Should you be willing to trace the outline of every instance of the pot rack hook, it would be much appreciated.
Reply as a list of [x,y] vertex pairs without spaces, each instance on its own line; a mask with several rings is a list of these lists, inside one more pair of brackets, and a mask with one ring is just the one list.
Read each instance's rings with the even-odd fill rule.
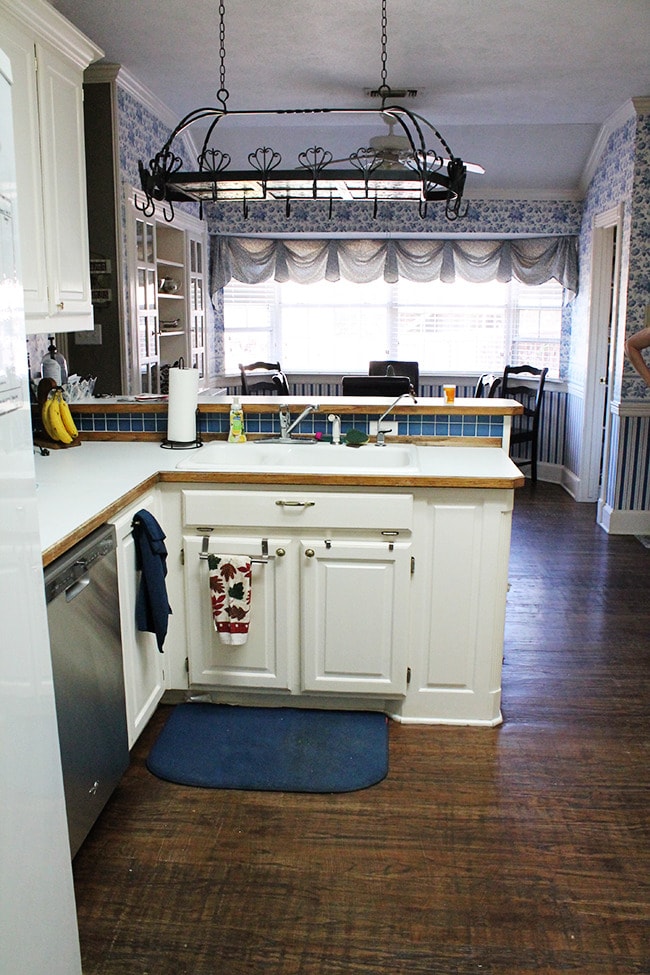
[[[166,200],[161,203],[163,217],[166,222],[169,223],[173,222],[175,215],[173,204],[171,200]],[[169,216],[165,205],[166,203],[169,208]]]
[[155,209],[155,204],[153,200],[150,196],[146,195],[146,201],[143,205],[139,201],[137,193],[134,193],[134,205],[137,210],[143,213],[144,216],[149,217],[153,216]]

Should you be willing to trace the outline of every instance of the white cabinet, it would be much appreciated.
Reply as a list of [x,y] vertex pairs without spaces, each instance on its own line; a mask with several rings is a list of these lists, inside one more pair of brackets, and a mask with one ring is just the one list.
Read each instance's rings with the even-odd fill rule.
[[402,720],[411,721],[493,725],[500,723],[501,681],[513,494],[512,490],[448,489],[421,491],[417,521],[416,569],[414,583],[410,665],[412,676],[401,714]]
[[259,559],[252,567],[252,597],[249,633],[246,643],[240,646],[223,645],[212,623],[207,560],[200,558],[202,538],[197,535],[186,535],[183,540],[185,571],[185,601],[188,624],[188,663],[190,684],[231,687],[268,688],[285,692],[295,689],[295,676],[290,654],[295,646],[295,633],[297,620],[296,603],[291,597],[294,569],[292,552],[295,542],[290,538],[272,535],[265,536],[269,549],[268,561],[261,562],[262,536],[234,532],[213,536],[210,540],[210,550],[215,553],[246,555]]
[[[501,677],[513,491],[508,489],[397,488],[371,491],[362,487],[314,489],[271,485],[263,486],[183,487],[173,508],[174,487],[166,484],[169,508],[182,523],[184,626],[175,614],[176,642],[187,655],[190,687],[235,703],[269,703],[275,705],[380,707],[400,722],[491,725],[500,723]],[[254,557],[251,620],[248,642],[242,646],[222,645],[212,625],[207,562],[200,558],[206,544],[213,554],[245,554]],[[186,673],[177,659],[176,674]]]
[[145,496],[118,515],[111,523],[115,525],[117,541],[118,584],[121,624],[129,747],[130,749],[148,722],[163,694],[165,685],[164,655],[159,652],[154,634],[136,629],[135,614],[136,599],[140,576],[136,568],[136,552],[131,525],[134,514],[143,507],[159,518],[156,495],[152,493]]
[[197,219],[181,211],[177,211],[173,223],[166,223],[160,212],[148,218],[136,205],[138,198],[136,191],[131,196],[129,211],[128,258],[131,298],[132,348],[133,360],[131,366],[133,392],[154,393],[167,390],[165,374],[167,368],[182,358],[187,368],[198,368],[201,380],[206,377],[206,264],[207,242],[205,226]]
[[[406,692],[410,593],[410,534],[413,499],[408,495],[391,497],[365,493],[355,495],[277,489],[266,492],[255,490],[183,491],[185,597],[190,684],[208,687],[266,689],[288,693],[396,697]],[[242,646],[222,645],[212,623],[207,561],[201,558],[206,543],[212,553],[248,555],[254,559],[249,637]]]
[[300,539],[300,614],[303,673],[302,686],[305,691],[375,693],[387,697],[406,693],[407,663],[406,651],[410,618],[410,542],[373,539],[345,540],[313,537]]
[[82,87],[83,68],[103,54],[50,6],[37,0],[0,0],[0,33],[3,48],[10,57],[14,79],[14,122],[17,165],[18,211],[27,332],[59,333],[93,328],[88,245]]

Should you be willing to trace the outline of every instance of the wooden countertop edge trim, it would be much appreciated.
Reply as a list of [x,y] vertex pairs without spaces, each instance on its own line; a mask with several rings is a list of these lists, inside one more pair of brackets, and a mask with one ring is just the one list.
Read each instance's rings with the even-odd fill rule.
[[[453,404],[420,402],[416,404],[408,403],[400,404],[393,410],[391,415],[413,414],[418,415],[432,414],[453,415],[484,415],[488,416],[515,415],[523,412],[523,406],[515,401],[510,405],[493,406],[488,404],[495,401],[477,399]],[[70,408],[73,414],[154,414],[167,413],[168,402],[149,403],[133,402],[107,403],[100,399],[95,403],[71,403]],[[387,403],[370,403],[349,405],[338,402],[332,402],[323,406],[322,412],[336,412],[340,414],[359,414],[370,415],[381,414]],[[279,404],[253,403],[242,401],[242,407],[252,413],[278,413]],[[227,403],[198,404],[199,414],[218,413],[222,414],[229,413],[231,404]],[[302,407],[318,397],[302,399],[289,404],[291,410],[297,412]]]
[[159,480],[165,483],[189,483],[291,485],[315,486],[372,487],[390,487],[410,489],[439,487],[450,488],[511,489],[522,487],[526,480],[523,474],[517,477],[489,478],[458,476],[430,476],[407,477],[396,475],[378,475],[366,474],[357,476],[349,474],[296,473],[286,474],[256,472],[165,471],[160,473]]

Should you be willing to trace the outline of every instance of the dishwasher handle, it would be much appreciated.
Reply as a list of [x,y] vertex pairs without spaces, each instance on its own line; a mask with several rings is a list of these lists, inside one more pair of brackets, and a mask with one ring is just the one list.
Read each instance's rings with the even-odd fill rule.
[[83,592],[90,583],[91,581],[89,575],[84,575],[65,590],[65,596],[66,602],[70,602]]

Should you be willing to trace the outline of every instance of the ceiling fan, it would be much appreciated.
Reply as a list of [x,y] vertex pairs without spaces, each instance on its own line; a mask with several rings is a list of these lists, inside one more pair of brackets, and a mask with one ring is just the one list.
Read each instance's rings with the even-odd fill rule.
[[[374,136],[369,141],[369,146],[381,159],[381,168],[387,170],[412,169],[417,168],[416,161],[416,155],[422,157],[421,151],[417,149],[415,155],[412,146],[407,136],[396,134],[394,130],[396,123],[396,119],[385,113],[380,116],[388,127],[388,132]],[[477,174],[485,174],[485,168],[479,164],[464,162],[466,170]],[[450,162],[449,158],[437,157],[437,165],[446,166]]]

